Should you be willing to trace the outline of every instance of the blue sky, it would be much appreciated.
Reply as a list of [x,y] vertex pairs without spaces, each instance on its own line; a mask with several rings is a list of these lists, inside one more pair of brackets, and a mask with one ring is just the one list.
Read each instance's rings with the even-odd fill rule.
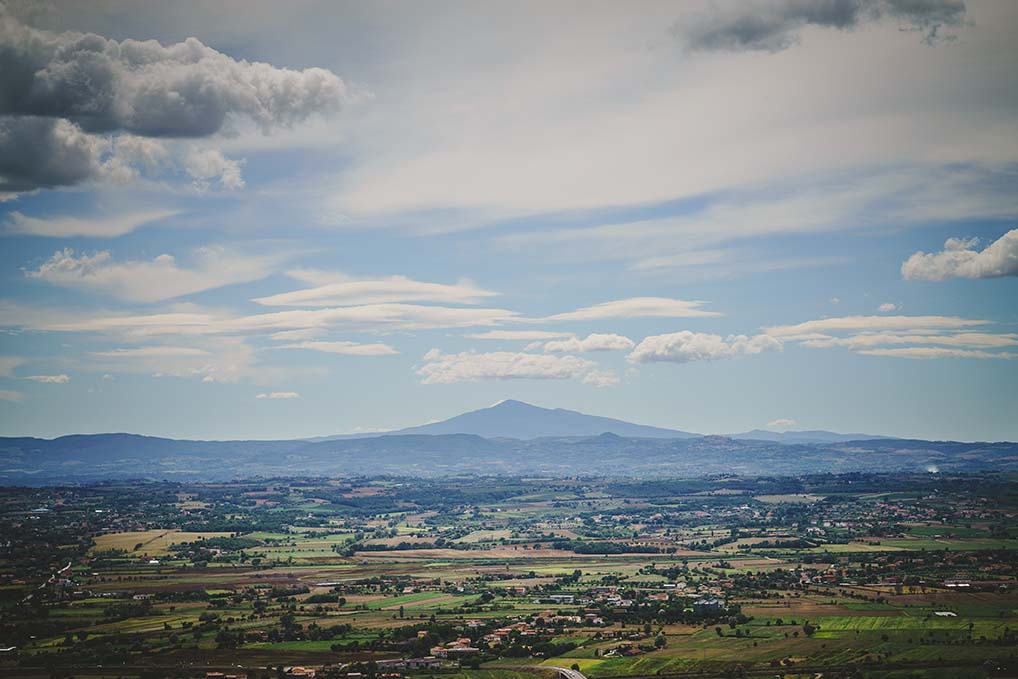
[[1018,440],[1018,52],[1018,6],[1008,2],[864,0],[817,4],[770,0],[757,2],[581,4],[361,3],[16,3],[0,13],[0,434],[48,436],[109,430],[195,438],[279,438],[398,428],[512,398],[697,432],[730,433],[756,428],[815,429],[961,440]]

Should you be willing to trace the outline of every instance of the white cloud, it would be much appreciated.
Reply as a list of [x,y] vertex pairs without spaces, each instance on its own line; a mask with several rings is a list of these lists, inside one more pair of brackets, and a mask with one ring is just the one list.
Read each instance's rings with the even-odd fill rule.
[[606,371],[592,371],[582,378],[582,383],[597,387],[609,387],[618,385],[620,380],[615,372],[610,370]]
[[337,274],[325,272],[297,270],[289,272],[290,276],[315,285],[315,287],[258,298],[252,301],[269,306],[288,306],[321,307],[400,302],[419,302],[424,301],[459,304],[476,304],[498,293],[479,288],[469,281],[464,280],[452,285],[416,281],[404,276],[392,276],[387,278],[371,280],[356,280]]
[[1018,346],[1018,333],[1001,333],[973,331],[973,326],[988,325],[987,321],[938,316],[857,316],[825,319],[795,325],[766,328],[766,333],[787,342],[794,341],[805,347],[817,348],[843,347],[861,354],[879,356],[928,359],[960,357],[979,358],[1012,358],[1014,354],[986,350]]
[[750,337],[743,335],[724,337],[718,335],[685,331],[681,332],[645,337],[629,355],[628,360],[635,363],[660,362],[669,362],[682,363],[722,359],[743,355],[757,354],[768,351],[780,351],[782,347],[781,341],[767,334]]
[[726,268],[735,273],[804,266],[824,266],[839,262],[837,257],[738,257],[737,253],[717,246],[779,234],[806,234],[884,226],[889,222],[912,225],[944,220],[982,217],[1009,218],[1018,213],[1018,199],[1003,180],[984,168],[954,167],[899,170],[876,170],[848,181],[841,175],[830,178],[813,176],[801,179],[796,187],[788,190],[783,183],[757,184],[713,196],[702,209],[634,221],[611,222],[579,227],[514,232],[497,238],[503,246],[542,252],[553,257],[628,261],[634,270],[673,268],[684,270],[700,267]]
[[723,315],[718,312],[707,311],[699,308],[708,302],[694,301],[657,297],[636,297],[602,303],[568,312],[553,315],[538,320],[547,322],[599,320],[617,318],[645,318],[654,317],[667,318],[690,317],[714,317]]
[[378,356],[393,355],[398,353],[393,347],[382,343],[361,343],[346,341],[306,341],[298,343],[283,345],[277,348],[288,349],[306,349],[324,353],[338,354],[358,356]]
[[185,310],[146,314],[85,314],[74,310],[51,311],[19,306],[0,307],[0,326],[59,332],[87,332],[109,334],[132,338],[160,336],[242,335],[268,333],[278,337],[282,331],[322,331],[332,328],[362,331],[383,331],[491,326],[516,320],[520,314],[511,310],[484,308],[463,308],[402,304],[376,304],[351,307],[290,310],[269,313],[241,316],[190,307]]
[[532,330],[493,330],[480,333],[467,334],[466,338],[477,339],[517,341],[537,341],[569,337],[573,334],[566,332],[559,332]]
[[1012,229],[981,251],[976,249],[979,239],[961,239],[951,238],[947,240],[943,251],[936,253],[917,252],[902,264],[901,271],[903,278],[910,280],[923,280],[940,281],[951,278],[962,278],[979,279],[1010,276],[1018,276],[1018,229]]
[[18,366],[22,365],[26,362],[25,358],[14,356],[0,356],[0,377],[9,377],[13,376],[13,372]]
[[896,311],[901,307],[898,304],[887,302],[879,305],[878,311],[882,313],[888,313]]
[[192,254],[193,268],[179,267],[174,256],[163,254],[149,261],[114,262],[111,252],[104,250],[89,254],[78,255],[70,248],[58,251],[37,269],[25,272],[27,277],[64,287],[89,289],[130,301],[149,302],[173,298],[237,283],[254,281],[269,275],[282,258],[277,255],[257,256],[245,255],[220,247],[197,248]]
[[[106,351],[91,352],[92,356],[107,358],[148,358],[171,357],[198,357],[211,355],[209,351],[200,348],[158,345],[154,346],[134,348],[123,348]],[[104,374],[104,378],[110,377]]]
[[24,394],[20,392],[13,390],[0,390],[0,400],[12,402],[21,402],[24,398]]
[[56,375],[41,375],[25,376],[24,379],[46,384],[65,384],[70,381],[70,377],[65,374],[58,374]]
[[146,374],[169,378],[199,379],[206,382],[235,382],[246,379],[264,380],[269,384],[274,377],[271,367],[259,363],[255,350],[241,337],[199,336],[179,338],[190,344],[168,345],[162,344],[97,351],[88,354],[90,361],[83,366],[96,372]]
[[1018,346],[1018,334],[1010,333],[971,333],[965,332],[943,335],[874,332],[857,334],[846,337],[819,336],[801,341],[802,346],[817,348],[840,346],[855,349],[898,344],[927,344],[966,347],[999,348],[999,347]]
[[815,320],[792,325],[765,327],[765,332],[770,335],[786,339],[809,339],[808,335],[836,331],[854,331],[936,329],[957,329],[988,324],[986,320],[976,320],[945,316],[859,316],[837,317]]
[[582,339],[572,337],[568,339],[547,342],[544,346],[545,353],[579,353],[595,351],[626,350],[633,348],[636,344],[627,337],[615,334],[603,334],[593,333]]
[[797,427],[798,423],[796,420],[788,418],[781,418],[779,419],[773,420],[767,423],[768,428],[780,431],[785,431],[793,429]]
[[1018,358],[1018,353],[1004,352],[990,352],[978,350],[971,350],[928,347],[907,347],[904,348],[869,349],[858,352],[867,355],[919,359],[962,358],[991,359],[1013,359]]
[[238,161],[227,158],[218,149],[210,148],[195,148],[190,149],[185,157],[183,165],[198,189],[203,190],[210,189],[212,181],[218,181],[225,189],[240,189],[244,187],[245,183],[241,175],[240,165]]
[[173,210],[155,210],[89,218],[62,216],[44,218],[30,217],[16,211],[8,214],[5,224],[6,231],[12,234],[55,237],[81,236],[111,238],[129,233],[140,227],[150,223],[177,215],[180,212]]
[[285,392],[274,392],[260,393],[256,395],[256,399],[294,399],[299,398],[299,393],[291,391],[287,391]]
[[486,380],[523,379],[591,379],[592,384],[603,385],[609,383],[610,377],[598,370],[597,363],[573,356],[557,356],[519,352],[498,352],[480,353],[472,351],[449,354],[434,349],[425,355],[423,365],[416,370],[423,384],[445,384]]

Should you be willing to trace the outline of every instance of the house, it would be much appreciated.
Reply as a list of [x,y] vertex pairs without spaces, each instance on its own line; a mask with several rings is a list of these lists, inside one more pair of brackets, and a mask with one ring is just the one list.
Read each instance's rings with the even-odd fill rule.
[[441,659],[431,656],[418,658],[410,658],[405,661],[405,667],[408,669],[433,669],[441,667]]
[[694,601],[693,606],[694,613],[706,613],[719,612],[725,608],[725,603],[723,599],[709,598],[704,598]]
[[401,670],[406,667],[406,661],[400,658],[394,659],[385,659],[376,661],[376,666],[379,671],[390,671]]

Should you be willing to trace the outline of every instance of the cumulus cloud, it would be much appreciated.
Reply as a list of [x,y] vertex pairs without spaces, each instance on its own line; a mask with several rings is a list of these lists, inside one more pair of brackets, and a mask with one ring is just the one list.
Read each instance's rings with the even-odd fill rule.
[[[333,112],[351,97],[342,79],[322,68],[295,70],[230,58],[193,38],[167,46],[155,41],[113,40],[95,34],[57,33],[30,28],[0,8],[0,122],[0,191],[10,192],[73,184],[91,180],[131,179],[135,171],[125,160],[128,156],[145,165],[138,151],[146,151],[152,164],[162,162],[160,145],[137,143],[117,155],[113,136],[169,138],[204,138],[235,131],[244,124],[253,124],[266,133],[296,125],[314,115]],[[198,183],[214,178],[230,189],[242,186],[237,162],[224,158],[216,149],[189,149],[182,165]]]
[[723,315],[718,312],[707,311],[700,308],[708,302],[655,297],[638,297],[601,303],[596,305],[581,308],[574,311],[557,314],[539,320],[546,321],[577,321],[598,320],[614,318],[679,317],[713,317]]
[[758,0],[751,1],[737,1],[711,5],[710,10],[693,14],[676,24],[673,30],[686,46],[694,50],[759,51],[777,52],[788,48],[797,42],[799,33],[806,25],[849,31],[867,23],[885,19],[897,21],[903,29],[920,33],[923,42],[929,45],[948,37],[941,32],[944,26],[957,27],[963,24],[966,11],[965,1],[961,0]]
[[20,392],[13,390],[0,390],[0,400],[11,402],[19,402],[23,400],[24,394]]
[[392,347],[383,343],[360,343],[348,341],[306,341],[281,346],[278,348],[289,349],[305,349],[325,353],[361,356],[378,356],[393,355],[399,353]]
[[603,334],[593,333],[583,339],[572,337],[568,339],[547,342],[544,346],[545,353],[579,353],[595,351],[626,350],[632,349],[636,344],[627,337],[615,334]]
[[202,190],[206,190],[210,188],[213,182],[218,182],[226,189],[239,189],[244,187],[245,183],[242,177],[239,162],[225,157],[220,150],[212,148],[191,148],[186,154],[183,165],[196,187]]
[[499,293],[479,288],[470,281],[462,280],[453,285],[417,281],[404,276],[393,276],[381,279],[365,280],[352,279],[341,274],[311,270],[296,270],[287,273],[292,277],[315,286],[310,288],[258,298],[252,301],[269,306],[294,306],[317,307],[400,302],[415,302],[424,301],[460,304],[476,304]]
[[68,248],[58,251],[36,269],[24,272],[27,277],[63,287],[88,289],[129,301],[148,302],[174,298],[231,284],[254,281],[269,275],[280,260],[280,256],[250,256],[240,254],[219,246],[206,246],[192,252],[193,266],[189,268],[180,266],[172,255],[162,254],[149,261],[134,261],[116,262],[108,250],[79,254]]
[[782,431],[793,429],[798,426],[798,422],[796,420],[788,418],[781,418],[768,422],[766,426],[771,429]]
[[291,127],[315,114],[336,110],[349,95],[343,81],[331,72],[317,67],[298,71],[229,57],[192,38],[165,46],[155,41],[111,40],[98,35],[67,32],[59,34],[29,28],[6,13],[0,13],[0,66],[6,76],[0,84],[0,114],[70,119],[94,131],[122,130],[143,136],[168,137],[201,137],[218,133],[241,119],[251,120],[268,133],[278,127]]
[[101,216],[86,218],[63,216],[43,217],[31,217],[15,211],[8,213],[4,226],[7,232],[12,234],[55,237],[84,236],[110,238],[126,234],[144,225],[176,215],[179,211],[171,210],[154,210],[127,213],[119,215]]
[[70,381],[70,377],[65,374],[58,374],[56,375],[33,375],[24,377],[24,379],[46,384],[65,384]]
[[878,311],[882,313],[889,313],[895,311],[899,309],[899,305],[894,303],[887,302],[879,305]]
[[724,338],[719,335],[686,331],[645,337],[628,356],[628,361],[636,363],[659,362],[668,362],[683,363],[731,358],[742,355],[758,354],[768,351],[780,351],[782,347],[781,341],[769,335],[764,334],[751,337],[744,335],[735,335]]
[[416,370],[423,384],[445,384],[486,380],[525,379],[569,379],[592,380],[588,384],[603,385],[608,383],[610,377],[600,371],[594,362],[573,356],[558,356],[520,352],[497,352],[481,353],[473,351],[446,354],[434,348],[424,356],[424,364]]
[[901,269],[902,276],[907,280],[921,280],[940,281],[952,278],[962,278],[979,279],[1012,276],[1018,276],[1018,229],[1012,229],[981,251],[977,249],[979,240],[975,238],[969,239],[950,238],[945,242],[944,251],[933,253],[917,252],[902,264]]
[[583,383],[589,385],[597,387],[609,387],[618,385],[620,380],[614,371],[606,370],[608,371],[593,371],[587,374],[582,380]]
[[274,392],[260,393],[256,395],[256,399],[292,399],[299,398],[299,393],[291,391],[287,391],[285,392]]

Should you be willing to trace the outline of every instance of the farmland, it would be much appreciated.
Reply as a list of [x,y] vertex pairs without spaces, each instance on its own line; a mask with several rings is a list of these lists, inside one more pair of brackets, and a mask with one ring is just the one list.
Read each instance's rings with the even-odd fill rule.
[[173,677],[272,676],[372,677],[381,675],[446,676],[462,679],[521,679],[539,672],[527,666],[575,667],[592,679],[629,676],[1008,676],[1018,660],[1018,592],[1015,588],[1018,508],[1011,479],[998,476],[852,476],[674,480],[510,479],[307,478],[209,483],[107,483],[88,486],[0,489],[4,541],[0,554],[0,668],[5,676]]

